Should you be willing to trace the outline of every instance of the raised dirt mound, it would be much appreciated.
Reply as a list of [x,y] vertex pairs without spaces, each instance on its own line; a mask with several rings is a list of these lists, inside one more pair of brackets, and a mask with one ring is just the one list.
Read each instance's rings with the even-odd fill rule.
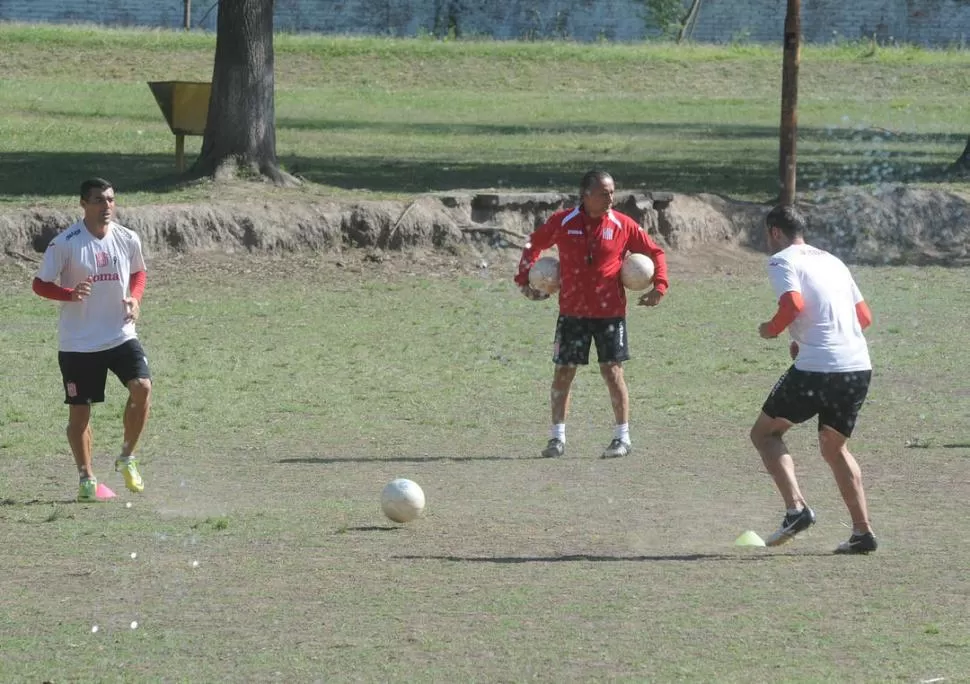
[[[575,196],[557,193],[494,193],[469,191],[426,195],[407,201],[328,202],[299,204],[242,203],[147,206],[119,210],[119,221],[140,234],[147,254],[155,258],[168,254],[213,251],[227,253],[304,251],[355,248],[390,250],[430,248],[456,254],[479,247],[521,249],[528,234],[552,212],[575,203]],[[970,201],[960,194],[896,185],[873,191],[853,189],[798,203],[810,222],[808,240],[852,263],[881,264],[939,264],[962,265],[970,263]],[[764,249],[763,219],[770,206],[729,200],[719,196],[664,193],[622,193],[617,196],[617,209],[634,217],[668,249],[676,251],[711,245]],[[0,213],[0,247],[7,256],[35,259],[54,235],[79,217],[76,213],[50,209],[26,209]]]

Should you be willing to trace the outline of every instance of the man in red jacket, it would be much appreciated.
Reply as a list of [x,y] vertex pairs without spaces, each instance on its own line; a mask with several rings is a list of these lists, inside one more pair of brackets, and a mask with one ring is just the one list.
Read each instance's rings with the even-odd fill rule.
[[650,256],[655,265],[654,288],[640,297],[639,305],[652,306],[659,304],[668,287],[665,253],[632,218],[612,209],[615,184],[609,173],[594,170],[585,174],[580,183],[581,206],[555,213],[531,235],[522,256],[515,279],[524,295],[533,300],[548,298],[529,285],[529,271],[544,249],[558,246],[560,268],[559,315],[556,328],[553,359],[555,368],[551,391],[552,426],[548,443],[541,453],[543,457],[559,457],[565,453],[565,422],[568,411],[571,385],[579,365],[588,365],[590,345],[595,341],[600,369],[609,391],[615,417],[613,439],[602,454],[603,458],[623,457],[632,452],[629,425],[629,398],[621,364],[629,358],[626,319],[626,292],[620,280],[620,271],[625,256],[632,251]]

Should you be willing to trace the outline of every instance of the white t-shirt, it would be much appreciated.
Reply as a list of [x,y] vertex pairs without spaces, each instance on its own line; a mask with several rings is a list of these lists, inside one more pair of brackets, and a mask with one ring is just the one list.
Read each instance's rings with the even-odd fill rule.
[[768,268],[770,282],[778,299],[786,292],[792,291],[800,293],[804,301],[804,308],[789,328],[790,336],[800,346],[794,366],[803,371],[838,372],[872,370],[867,343],[858,320],[855,305],[864,300],[845,263],[829,253],[806,244],[795,244],[771,256]]
[[60,233],[48,244],[37,278],[47,282],[58,282],[61,287],[74,288],[89,277],[93,278],[91,293],[83,302],[62,302],[59,321],[59,350],[70,352],[94,352],[113,348],[129,340],[137,337],[134,322],[125,322],[126,309],[123,300],[127,295],[131,272],[146,271],[140,240],[134,232],[117,223],[110,223],[105,237],[100,240],[93,236],[81,220]]

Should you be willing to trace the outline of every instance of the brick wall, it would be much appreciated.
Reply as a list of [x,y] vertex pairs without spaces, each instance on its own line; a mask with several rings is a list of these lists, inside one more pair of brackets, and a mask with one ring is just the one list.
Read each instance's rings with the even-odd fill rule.
[[[403,36],[430,34],[442,35],[452,30],[464,36],[488,36],[500,39],[543,38],[563,37],[584,41],[603,39],[629,41],[657,34],[647,23],[643,0],[276,0],[276,28],[283,31],[313,31],[331,33]],[[931,46],[961,45],[970,38],[970,0],[802,0],[802,31],[807,43],[876,37],[880,42],[905,42]],[[178,29],[182,25],[184,5],[182,0],[0,0],[0,20],[61,23],[82,22],[116,26],[139,26]],[[786,2],[782,0],[705,0],[692,36],[699,42],[726,42],[738,39],[774,43],[781,40]],[[216,0],[192,0],[192,26],[215,30]]]

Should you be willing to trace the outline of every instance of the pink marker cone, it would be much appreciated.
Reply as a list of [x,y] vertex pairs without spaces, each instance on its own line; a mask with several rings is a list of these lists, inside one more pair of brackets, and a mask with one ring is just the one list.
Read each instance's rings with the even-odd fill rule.
[[115,497],[116,495],[109,487],[104,484],[99,482],[97,486],[95,495],[97,499],[104,500],[110,499]]

